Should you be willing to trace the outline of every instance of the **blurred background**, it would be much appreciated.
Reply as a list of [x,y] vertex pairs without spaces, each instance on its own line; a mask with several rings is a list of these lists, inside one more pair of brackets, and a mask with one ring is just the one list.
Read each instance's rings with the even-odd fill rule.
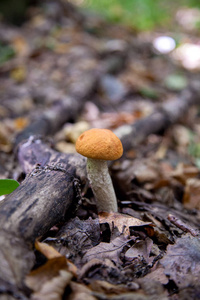
[[[69,0],[71,1],[63,0],[66,2],[70,2],[86,10],[103,16],[112,22],[125,24],[136,30],[151,30],[159,28],[171,30],[174,30],[174,26],[179,23],[183,23],[187,26],[199,29],[200,23],[200,2],[197,0],[153,0],[109,0]],[[26,15],[26,11],[28,6],[36,4],[41,4],[46,1],[30,0],[18,0],[17,2],[14,0],[0,0],[0,10],[1,16],[7,20],[17,24],[20,24],[24,19]]]
[[[77,103],[83,102],[81,116],[72,116],[64,122],[72,123],[86,118],[86,113],[90,112],[90,121],[87,117],[90,127],[105,127],[114,129],[125,123],[131,123],[140,118],[147,116],[154,110],[154,106],[174,97],[196,80],[200,70],[200,1],[194,0],[96,0],[17,0],[0,0],[0,111],[1,125],[0,148],[7,152],[11,151],[14,138],[19,131],[23,130],[39,117],[48,109],[67,96],[77,99]],[[198,134],[198,149],[194,151],[200,158],[200,124]],[[67,137],[67,142],[72,140]],[[119,114],[125,111],[125,115]]]
[[[171,0],[127,0],[122,1],[120,0],[109,0],[111,1],[103,0],[98,1],[92,0],[72,0],[72,2],[83,7],[92,11],[95,11],[105,16],[110,21],[115,22],[119,22],[127,25],[137,30],[151,30],[157,28],[174,29],[175,21],[186,22],[194,22],[193,26],[197,29],[200,25],[200,17],[198,8],[200,8],[200,2],[197,0],[179,0],[175,1]],[[183,10],[187,12],[187,16],[182,16],[184,15],[179,13]]]

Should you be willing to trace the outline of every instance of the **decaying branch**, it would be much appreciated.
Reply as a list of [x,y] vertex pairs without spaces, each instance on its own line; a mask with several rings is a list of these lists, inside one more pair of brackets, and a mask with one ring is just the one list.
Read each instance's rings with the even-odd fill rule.
[[160,133],[167,129],[171,125],[179,121],[179,119],[185,115],[191,106],[200,103],[200,91],[198,82],[194,81],[193,86],[190,87],[182,91],[175,99],[165,102],[161,105],[149,116],[129,125],[124,125],[115,130],[116,135],[121,139],[124,149],[124,154],[125,152],[135,148],[136,146],[147,138],[148,135]]
[[29,272],[34,263],[33,244],[36,238],[43,235],[46,232],[54,225],[65,220],[67,214],[73,212],[73,208],[76,203],[76,190],[75,183],[80,178],[85,178],[85,159],[78,155],[67,155],[61,154],[53,150],[39,139],[30,138],[28,141],[20,145],[18,151],[18,157],[26,174],[30,172],[20,186],[14,192],[7,196],[0,206],[0,265],[0,291],[5,289],[6,284],[12,290],[11,286],[19,289],[24,288],[23,283],[24,276]]
[[[32,135],[40,135],[44,136],[52,134],[59,130],[64,123],[70,120],[76,119],[82,108],[87,98],[90,94],[94,87],[96,83],[96,77],[93,71],[89,74],[87,74],[86,80],[81,79],[82,83],[77,82],[77,87],[72,86],[70,96],[63,95],[60,99],[55,98],[55,103],[52,106],[52,107],[46,110],[38,116],[38,118],[21,132],[17,137],[15,142],[16,146],[23,140],[28,138]],[[56,90],[55,92],[55,96],[56,98]],[[59,90],[58,93],[59,96]]]

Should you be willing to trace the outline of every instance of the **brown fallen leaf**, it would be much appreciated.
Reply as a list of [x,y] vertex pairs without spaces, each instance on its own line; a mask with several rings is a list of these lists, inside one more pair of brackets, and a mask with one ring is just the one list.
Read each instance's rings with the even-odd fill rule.
[[159,282],[151,279],[152,280],[147,280],[145,275],[145,277],[143,278],[141,278],[136,281],[139,283],[141,290],[140,290],[142,295],[143,294],[147,295],[147,298],[143,298],[141,294],[141,298],[137,298],[135,297],[132,299],[142,299],[155,300],[159,299],[160,300],[169,300],[168,294],[165,289],[163,285]]
[[139,289],[139,285],[136,283],[131,285],[131,288],[129,288],[125,285],[119,284],[120,285],[115,285],[110,283],[106,281],[100,280],[94,280],[96,281],[92,281],[89,286],[91,289],[92,290],[97,292],[104,293],[108,295],[112,295],[113,294],[115,295],[124,293],[130,290],[135,290]]
[[10,152],[12,148],[11,135],[11,133],[8,127],[2,122],[0,122],[0,151],[6,152]]
[[79,272],[78,277],[80,279],[86,277],[89,272],[95,268],[101,266],[102,268],[102,266],[106,268],[112,269],[116,269],[115,265],[114,264],[111,260],[107,259],[102,260],[102,259],[93,258],[86,263],[85,263]]
[[70,142],[74,144],[76,143],[76,141],[81,134],[85,131],[89,129],[90,129],[89,123],[85,121],[81,121],[74,123],[75,124],[67,123],[65,124],[62,130],[63,134],[65,140]]
[[71,291],[72,291],[68,298],[66,299],[71,300],[96,300],[97,298],[92,295],[92,291],[87,287],[84,285],[79,283],[71,282],[70,285]]
[[120,254],[123,250],[123,249],[127,244],[129,241],[125,236],[121,235],[109,243],[102,242],[96,246],[88,250],[84,256],[83,259],[84,262],[88,262],[90,260],[94,258],[102,259],[106,259],[107,258],[113,261],[117,264],[121,263],[120,262]]
[[174,281],[177,286],[182,289],[189,285],[193,286],[191,285],[199,284],[200,276],[200,241],[198,237],[192,237],[189,233],[181,238],[178,238],[175,244],[167,246],[167,251],[165,256],[160,260],[160,264],[164,267],[164,272],[166,276],[170,279]]
[[142,112],[137,111],[133,112],[129,113],[131,112],[121,111],[123,112],[114,113],[116,112],[108,113],[103,113],[99,114],[99,117],[89,123],[92,127],[103,128],[107,128],[114,129],[124,124],[131,124],[135,122],[138,119],[142,117]]
[[188,165],[181,163],[179,163],[174,171],[171,172],[170,176],[174,178],[180,182],[185,185],[187,180],[191,178],[195,178],[199,173],[199,169],[196,167],[192,165]]
[[155,162],[153,162],[149,160],[139,162],[139,160],[135,166],[134,174],[138,182],[142,183],[147,182],[152,182],[156,181],[160,174],[159,170]]
[[147,263],[151,263],[152,262],[154,257],[150,257],[151,250],[153,245],[153,241],[149,238],[148,237],[144,240],[136,242],[131,248],[129,248],[125,253],[125,258],[127,261],[131,261],[136,258],[139,257],[143,257]]
[[56,250],[51,246],[45,243],[42,243],[38,241],[37,242],[36,240],[35,245],[36,250],[40,251],[41,253],[49,259],[55,258],[57,257],[61,257],[62,255]]
[[[151,221],[154,226],[153,230],[154,232],[153,236],[155,237],[159,244],[164,244],[168,245],[169,244],[174,243],[174,239],[172,235],[166,230],[163,224],[166,217],[163,213],[163,219],[161,219],[160,221],[157,219],[149,213],[145,213],[144,215],[147,220]],[[157,255],[161,252],[159,251],[158,251]],[[155,243],[154,246],[155,248]],[[150,234],[149,236],[151,236]],[[161,221],[162,220],[162,223]]]
[[55,249],[51,246],[45,243],[42,243],[38,241],[36,241],[35,244],[35,248],[39,251],[50,260],[55,258],[59,258],[61,257],[65,258],[65,263],[68,271],[71,272],[75,277],[77,274],[77,267],[69,260],[63,256]]
[[58,300],[62,299],[64,291],[66,287],[70,282],[73,277],[72,273],[68,271],[68,267],[67,262],[65,257],[57,257],[47,261],[44,265],[34,270],[26,277],[25,282],[28,287],[33,290],[33,294],[31,295],[31,299],[36,300]]
[[186,183],[183,199],[183,203],[185,208],[190,209],[200,209],[200,200],[199,196],[200,192],[200,180],[196,178],[191,178],[187,180]]
[[104,212],[99,214],[99,222],[100,224],[104,223],[108,223],[112,232],[113,227],[117,227],[120,233],[123,233],[124,236],[130,236],[130,232],[129,227],[152,226],[152,223],[150,222],[144,222],[138,219],[128,215],[117,213],[110,213]]
[[60,272],[59,270],[59,275],[44,283],[40,290],[35,292],[31,297],[31,299],[36,300],[56,300],[63,299],[63,294],[66,287],[69,283],[71,281],[72,275],[72,274],[66,271],[61,270]]
[[160,187],[167,186],[177,186],[186,185],[187,180],[190,179],[194,178],[198,176],[199,172],[198,168],[192,165],[181,163],[180,162],[174,170],[170,165],[165,162],[160,164],[160,171],[158,174],[158,178],[155,180],[145,185],[145,188],[149,190],[155,189],[159,189]]
[[189,150],[187,148],[189,144],[191,139],[190,134],[190,133],[189,129],[182,125],[175,125],[173,126],[172,135],[176,143],[181,150],[185,152]]
[[168,283],[169,279],[168,278],[165,274],[164,271],[164,267],[158,263],[159,264],[157,264],[155,269],[153,269],[153,271],[149,273],[145,276],[145,279],[153,281],[156,281],[164,285]]
[[71,143],[68,143],[64,141],[62,141],[58,142],[55,146],[56,150],[60,151],[58,152],[67,153],[76,153],[75,145]]
[[129,300],[133,299],[138,300],[148,300],[152,299],[166,300],[168,299],[164,292],[164,288],[158,282],[154,282],[150,281],[145,282],[145,278],[139,282],[129,282],[129,286],[127,287],[124,285],[114,285],[109,283],[105,281],[101,281],[99,280],[92,282],[90,286],[93,292],[93,295],[97,297],[97,299],[123,300]]

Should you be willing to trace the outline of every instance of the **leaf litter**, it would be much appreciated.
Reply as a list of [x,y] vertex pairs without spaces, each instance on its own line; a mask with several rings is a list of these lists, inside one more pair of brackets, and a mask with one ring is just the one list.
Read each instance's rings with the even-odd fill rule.
[[[95,202],[89,186],[85,185],[82,202],[77,212],[77,217],[69,219],[63,224],[58,224],[35,244],[36,259],[37,263],[31,273],[27,275],[26,284],[31,290],[30,299],[124,299],[195,299],[199,299],[200,250],[199,239],[200,208],[199,195],[199,156],[198,146],[200,141],[198,108],[191,108],[188,117],[173,125],[163,133],[149,135],[146,140],[133,149],[129,150],[121,160],[113,164],[110,169],[119,202],[119,213],[96,215]],[[128,29],[116,27],[98,19],[92,25],[90,17],[86,18],[83,29],[77,25],[77,20],[66,16],[62,10],[59,1],[53,7],[51,1],[46,1],[46,11],[38,7],[33,11],[28,22],[18,28],[3,24],[0,31],[1,47],[9,47],[8,57],[0,57],[0,89],[1,93],[0,114],[1,118],[0,135],[0,177],[20,178],[22,172],[15,166],[12,152],[16,135],[30,124],[47,109],[52,107],[62,96],[86,97],[79,115],[69,120],[52,136],[59,151],[72,152],[77,134],[87,128],[94,127],[115,129],[124,124],[131,124],[142,118],[151,114],[159,104],[172,98],[195,77],[173,60],[173,54],[167,57],[153,53],[151,40],[153,36],[141,34],[135,35]],[[94,85],[94,76],[97,72],[99,77]],[[189,34],[188,39],[198,38]],[[79,123],[84,121],[84,126],[80,128]],[[90,35],[90,30],[97,31]],[[65,147],[68,142],[72,147]]]

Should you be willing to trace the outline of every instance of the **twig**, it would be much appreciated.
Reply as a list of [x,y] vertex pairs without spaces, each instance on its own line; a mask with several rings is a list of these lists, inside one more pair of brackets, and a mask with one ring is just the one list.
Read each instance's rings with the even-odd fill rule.
[[181,229],[181,230],[185,232],[189,232],[192,236],[198,236],[199,234],[199,232],[195,229],[192,228],[184,222],[178,218],[171,214],[169,214],[167,218],[168,218],[169,221],[177,227]]

